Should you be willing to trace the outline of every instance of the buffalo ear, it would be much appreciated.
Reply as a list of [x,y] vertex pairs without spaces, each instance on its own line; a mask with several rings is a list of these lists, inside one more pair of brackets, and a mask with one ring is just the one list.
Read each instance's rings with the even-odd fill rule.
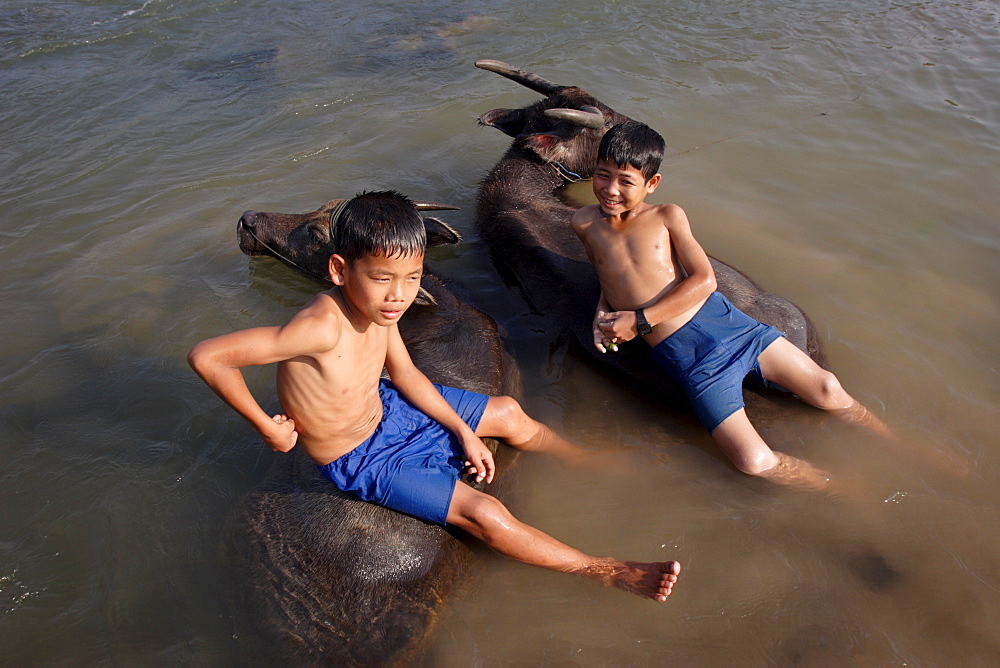
[[502,108],[489,111],[479,117],[479,123],[484,126],[494,127],[511,137],[518,137],[523,130],[525,123],[525,109],[508,109]]
[[328,224],[324,223],[313,222],[308,225],[308,231],[311,238],[314,242],[322,245],[327,245],[330,241],[330,230]]
[[446,245],[452,245],[460,243],[462,239],[461,235],[451,227],[439,219],[431,217],[425,217],[423,220],[425,225],[427,238],[426,247],[431,248]]

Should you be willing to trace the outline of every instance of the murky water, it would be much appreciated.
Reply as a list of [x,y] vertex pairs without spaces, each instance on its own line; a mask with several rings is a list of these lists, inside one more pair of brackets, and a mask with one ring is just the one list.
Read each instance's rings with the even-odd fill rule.
[[[576,580],[493,558],[467,596],[454,600],[425,665],[993,665],[1000,656],[1000,447],[997,440],[1000,120],[1000,29],[995,2],[641,2],[589,3],[387,2],[371,7],[301,0],[6,0],[0,7],[0,284],[3,344],[0,350],[0,641],[7,664],[232,664],[254,640],[238,633],[242,613],[228,599],[229,557],[221,537],[242,494],[260,480],[274,456],[189,371],[183,357],[193,342],[224,331],[285,320],[316,288],[272,261],[246,259],[235,246],[234,223],[243,209],[304,211],[329,198],[381,186],[464,207],[446,218],[468,238],[460,250],[433,254],[434,269],[466,286],[506,328],[525,375],[528,408],[588,447],[614,446],[640,467],[638,475],[599,475],[526,460],[515,509],[522,518],[587,551],[638,559],[679,558],[686,568],[674,598],[662,607]],[[690,419],[597,373],[563,349],[548,350],[542,322],[498,278],[471,224],[477,181],[507,146],[502,134],[475,126],[475,116],[494,107],[527,105],[535,94],[471,66],[481,56],[502,59],[561,83],[579,84],[614,107],[663,131],[672,150],[656,198],[684,205],[705,248],[804,308],[821,330],[833,368],[852,392],[902,430],[909,448],[901,454],[803,408],[761,429],[773,443],[830,471],[850,491],[834,497],[780,491],[736,473]],[[964,477],[942,470],[923,453],[955,455],[970,467]],[[271,374],[249,373],[252,386],[272,406]]]

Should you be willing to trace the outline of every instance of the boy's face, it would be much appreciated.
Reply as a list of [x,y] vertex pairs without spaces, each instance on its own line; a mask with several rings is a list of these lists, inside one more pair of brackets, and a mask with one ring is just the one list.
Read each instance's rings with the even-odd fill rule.
[[661,177],[659,172],[647,181],[640,170],[631,166],[620,167],[610,160],[599,160],[593,178],[593,189],[603,213],[607,215],[620,215],[635,208],[644,201],[645,197],[656,189]]
[[400,256],[368,255],[351,262],[336,254],[331,256],[329,264],[331,280],[341,288],[352,310],[359,315],[377,325],[384,326],[395,324],[416,298],[422,274],[424,254],[422,252]]

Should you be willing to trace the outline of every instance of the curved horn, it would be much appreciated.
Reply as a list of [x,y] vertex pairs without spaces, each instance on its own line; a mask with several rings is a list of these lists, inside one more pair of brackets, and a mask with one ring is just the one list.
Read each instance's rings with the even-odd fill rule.
[[579,110],[575,109],[561,108],[548,109],[543,112],[546,116],[557,119],[563,120],[579,126],[595,129],[603,127],[605,123],[604,115],[597,108],[588,105]]
[[414,302],[416,304],[427,306],[436,306],[438,303],[431,293],[421,286],[419,287],[417,296]]
[[413,203],[415,207],[418,211],[451,210],[460,210],[460,208],[452,205],[433,202],[415,200]]
[[565,87],[551,82],[537,75],[513,67],[505,62],[494,60],[485,59],[475,61],[475,67],[499,74],[541,94],[548,96]]

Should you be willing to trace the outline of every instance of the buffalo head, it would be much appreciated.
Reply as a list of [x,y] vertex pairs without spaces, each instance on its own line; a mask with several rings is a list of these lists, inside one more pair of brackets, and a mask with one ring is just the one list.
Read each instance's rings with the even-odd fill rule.
[[496,128],[515,139],[515,146],[534,153],[544,162],[556,167],[570,180],[590,177],[595,169],[597,150],[604,133],[616,124],[629,120],[580,88],[555,84],[540,77],[495,60],[480,60],[475,63],[477,67],[497,73],[545,96],[544,100],[521,109],[495,109],[484,114],[479,119],[480,124]]
[[[331,245],[332,230],[337,223],[339,215],[349,200],[333,198],[315,211],[299,214],[270,213],[247,210],[237,222],[237,236],[240,250],[250,256],[269,255],[275,257],[295,269],[318,280],[329,282],[327,265],[330,254],[338,252]],[[462,237],[447,224],[435,218],[424,218],[427,234],[427,246],[432,247],[459,243]],[[415,206],[419,211],[442,210],[454,210],[458,207],[431,202],[416,201]]]

